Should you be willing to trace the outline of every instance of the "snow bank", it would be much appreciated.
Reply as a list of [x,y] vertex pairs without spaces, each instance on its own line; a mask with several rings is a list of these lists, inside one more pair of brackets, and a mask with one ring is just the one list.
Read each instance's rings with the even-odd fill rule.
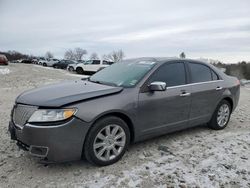
[[10,70],[7,68],[0,68],[0,74],[5,75],[10,73]]

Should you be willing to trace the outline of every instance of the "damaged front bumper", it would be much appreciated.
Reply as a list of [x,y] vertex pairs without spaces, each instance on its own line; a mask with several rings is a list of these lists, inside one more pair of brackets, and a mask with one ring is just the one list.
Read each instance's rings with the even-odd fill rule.
[[21,128],[17,126],[11,121],[9,123],[9,129],[10,135],[12,140],[16,140],[18,146],[22,149],[28,151],[32,155],[47,160],[51,162],[62,162],[69,161],[78,160],[82,158],[82,150],[85,138],[90,126],[89,124],[77,118],[72,118],[71,120],[58,125],[49,126],[39,125],[26,124]]

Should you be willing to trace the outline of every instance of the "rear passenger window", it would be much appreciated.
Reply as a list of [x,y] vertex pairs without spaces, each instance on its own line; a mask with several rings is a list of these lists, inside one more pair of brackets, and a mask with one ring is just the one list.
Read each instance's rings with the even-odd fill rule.
[[150,84],[151,83],[155,81],[161,81],[166,83],[168,87],[187,84],[186,83],[186,79],[185,68],[183,63],[173,63],[169,64],[166,64],[158,68],[149,80]]
[[219,78],[217,74],[212,70],[211,69],[212,76],[212,80],[219,80]]
[[96,64],[94,65],[99,64],[100,64],[100,60],[93,60],[92,64]]
[[191,74],[191,79],[192,83],[194,83],[201,82],[212,81],[211,69],[208,67],[204,65],[196,63],[189,63],[190,70]]

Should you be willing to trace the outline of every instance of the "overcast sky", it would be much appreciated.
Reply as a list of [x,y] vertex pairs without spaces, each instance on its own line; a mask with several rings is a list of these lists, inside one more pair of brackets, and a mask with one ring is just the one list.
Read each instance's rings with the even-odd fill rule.
[[250,0],[208,0],[206,1],[198,0],[109,0],[37,0],[0,0],[0,51],[15,50],[25,53],[36,55],[44,55],[47,50],[51,51],[57,58],[62,58],[66,49],[70,48],[81,47],[87,50],[89,54],[96,52],[101,55],[108,53],[113,50],[123,49],[125,53],[126,57],[157,56],[178,56],[183,50],[189,58],[197,58],[202,57],[216,59],[231,63],[242,60],[250,60]]

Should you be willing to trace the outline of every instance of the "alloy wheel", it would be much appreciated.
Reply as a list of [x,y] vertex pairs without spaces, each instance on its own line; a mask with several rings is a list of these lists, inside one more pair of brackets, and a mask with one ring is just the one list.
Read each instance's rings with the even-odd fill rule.
[[217,118],[217,122],[220,127],[224,127],[227,123],[229,119],[230,113],[230,109],[228,105],[226,104],[222,104],[224,105],[221,105],[218,111]]
[[125,132],[122,127],[118,125],[112,124],[113,125],[108,125],[99,131],[94,141],[93,147],[95,155],[98,159],[104,161],[108,161],[112,160],[118,156],[123,150],[125,146],[126,142],[126,136]]

